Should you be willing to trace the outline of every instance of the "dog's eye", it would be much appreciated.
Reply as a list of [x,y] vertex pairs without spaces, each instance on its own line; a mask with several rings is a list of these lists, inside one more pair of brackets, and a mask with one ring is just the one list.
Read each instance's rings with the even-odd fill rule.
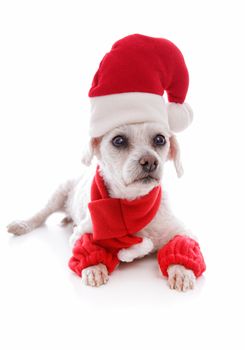
[[156,135],[153,140],[154,145],[159,146],[161,146],[165,145],[166,141],[165,137],[162,135]]
[[127,140],[125,136],[117,135],[119,136],[114,137],[112,140],[112,142],[113,146],[118,147],[116,148],[123,147],[127,146]]

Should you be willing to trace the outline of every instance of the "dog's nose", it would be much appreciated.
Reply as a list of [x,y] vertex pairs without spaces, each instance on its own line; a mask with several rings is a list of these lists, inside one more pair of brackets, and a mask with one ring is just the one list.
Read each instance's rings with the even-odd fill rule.
[[141,157],[139,161],[140,164],[145,172],[151,173],[151,172],[155,171],[158,165],[158,161],[154,156],[150,155],[146,155],[142,157]]

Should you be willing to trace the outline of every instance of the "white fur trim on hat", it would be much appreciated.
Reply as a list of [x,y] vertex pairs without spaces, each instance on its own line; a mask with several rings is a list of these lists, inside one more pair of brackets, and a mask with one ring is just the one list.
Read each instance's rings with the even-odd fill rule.
[[167,109],[166,104],[162,96],[156,94],[146,93],[131,92],[129,93],[123,93],[94,97],[90,98],[91,104],[90,135],[92,137],[98,137],[115,128],[125,124],[148,122],[159,122],[165,125],[166,131],[169,130]]
[[181,104],[177,103],[169,103],[167,104],[168,116],[168,120],[170,128],[172,132],[180,132],[187,128],[191,123],[193,119],[193,112],[190,106],[186,103]]
[[166,104],[163,97],[156,94],[136,92],[132,92],[128,93],[120,93],[94,97],[90,98],[91,104],[90,133],[90,137],[99,137],[111,130],[122,125],[128,124],[148,122],[158,122],[162,124],[166,130],[166,134],[171,134],[171,132],[178,132],[184,130],[191,122],[193,117],[191,108],[185,103],[181,104],[173,103]]

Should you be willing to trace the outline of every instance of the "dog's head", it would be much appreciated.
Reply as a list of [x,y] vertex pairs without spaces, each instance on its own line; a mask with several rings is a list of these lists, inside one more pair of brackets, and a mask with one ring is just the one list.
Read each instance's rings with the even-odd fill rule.
[[182,176],[182,168],[180,160],[179,147],[176,138],[167,134],[161,123],[139,123],[137,124],[124,125],[108,132],[103,136],[99,138],[94,138],[90,140],[89,148],[84,155],[82,161],[89,166],[94,155],[96,156],[100,165],[101,171],[109,190],[110,195],[114,197],[127,198],[133,198],[146,194],[159,184],[162,179],[164,164],[168,159],[173,159],[178,176]]

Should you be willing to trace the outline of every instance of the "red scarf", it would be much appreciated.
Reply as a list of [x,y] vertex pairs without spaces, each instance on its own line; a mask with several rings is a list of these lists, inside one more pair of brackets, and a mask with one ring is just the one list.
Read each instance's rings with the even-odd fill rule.
[[98,166],[91,187],[91,201],[88,206],[90,211],[93,227],[93,236],[94,240],[102,240],[121,237],[137,233],[139,231],[152,221],[159,208],[162,194],[161,186],[156,187],[146,195],[133,200],[122,199],[118,198],[110,198],[103,179],[99,173],[99,169]]

